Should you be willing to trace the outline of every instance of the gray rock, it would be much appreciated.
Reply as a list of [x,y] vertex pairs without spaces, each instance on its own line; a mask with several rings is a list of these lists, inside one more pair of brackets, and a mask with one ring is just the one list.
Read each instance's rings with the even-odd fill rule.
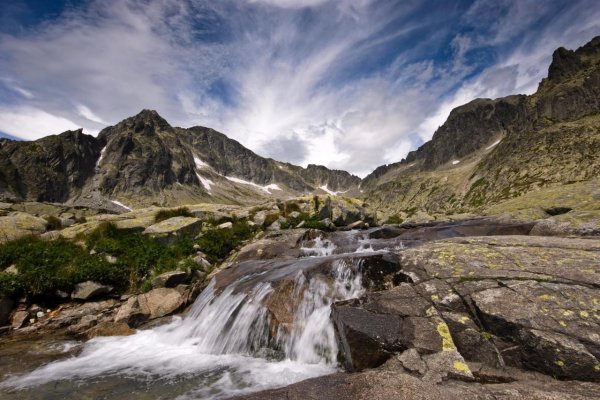
[[15,275],[18,274],[18,270],[16,266],[16,265],[13,264],[4,270],[4,273],[9,274]]
[[113,291],[113,287],[106,285],[101,284],[97,282],[91,281],[87,281],[75,285],[74,289],[70,297],[75,300],[83,300],[85,301],[95,297],[107,294]]
[[17,311],[13,313],[11,320],[11,325],[13,329],[19,329],[24,326],[27,321],[29,317],[29,312],[25,310],[20,310],[22,311]]
[[222,229],[232,229],[233,227],[233,223],[231,222],[226,222],[217,226],[217,228]]
[[157,288],[162,287],[170,288],[175,287],[180,284],[184,282],[187,278],[187,272],[183,271],[170,271],[159,275],[152,280],[152,284],[153,288]]
[[177,290],[172,288],[158,288],[152,290],[147,293],[130,298],[126,303],[120,307],[115,317],[115,322],[125,322],[130,326],[135,327],[148,320],[159,318],[173,313],[178,310],[185,304],[185,300],[181,293]]

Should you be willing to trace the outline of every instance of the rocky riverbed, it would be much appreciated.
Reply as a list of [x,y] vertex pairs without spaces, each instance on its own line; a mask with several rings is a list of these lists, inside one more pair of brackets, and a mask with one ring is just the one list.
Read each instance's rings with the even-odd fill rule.
[[[166,288],[182,297],[167,311],[158,309],[169,302],[137,297],[101,300],[65,308],[34,330],[45,333],[36,339],[20,330],[2,339],[1,375],[8,398],[60,398],[76,389],[81,397],[142,398],[226,398],[234,396],[256,399],[466,398],[509,398],[572,399],[597,398],[600,388],[600,238],[535,236],[534,224],[501,222],[490,218],[465,221],[406,226],[386,226],[359,231],[324,232],[301,229],[271,231],[243,247],[208,277],[213,281],[183,318],[170,322],[162,317],[183,308],[195,296],[191,287]],[[196,363],[207,353],[219,358],[241,355],[263,375],[243,368],[236,360],[214,370]],[[54,338],[49,332],[73,333],[74,328],[97,318],[75,336]],[[108,357],[115,354],[115,345],[129,361],[120,360],[112,369]],[[134,335],[121,338],[99,338],[84,344],[87,338],[96,336],[101,334]],[[220,314],[237,309],[226,318],[211,313],[211,304],[220,304]],[[142,324],[152,320],[167,324],[157,328]],[[219,332],[209,329],[220,321],[224,324]],[[234,346],[230,340],[252,337]]]

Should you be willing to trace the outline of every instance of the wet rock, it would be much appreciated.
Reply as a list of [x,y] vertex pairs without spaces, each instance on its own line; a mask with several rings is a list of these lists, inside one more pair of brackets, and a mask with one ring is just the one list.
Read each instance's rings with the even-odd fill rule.
[[152,286],[155,288],[164,287],[168,288],[172,288],[184,282],[187,278],[187,272],[183,271],[169,271],[161,274],[152,280]]
[[365,225],[364,221],[360,220],[355,222],[354,222],[346,226],[345,229],[351,230],[354,229],[360,229],[364,227],[365,227]]
[[83,335],[86,339],[91,339],[95,337],[106,336],[127,336],[131,335],[136,332],[128,326],[125,322],[119,322],[105,321],[98,324],[85,332]]
[[110,286],[101,284],[97,282],[91,281],[87,281],[75,285],[74,289],[70,297],[75,300],[81,300],[85,301],[96,297],[110,293],[114,289]]
[[18,311],[14,312],[11,318],[11,325],[13,329],[19,329],[25,325],[29,317],[29,312],[25,310],[20,310],[22,311]]
[[445,346],[455,348],[451,339],[442,335],[449,329],[429,302],[423,298],[409,284],[403,284],[388,291],[373,293],[360,300],[352,300],[336,303],[332,307],[332,316],[346,368],[352,371],[358,371],[379,366],[395,353],[408,349],[415,349],[422,353],[432,353],[442,351]]
[[10,315],[13,309],[15,304],[13,300],[12,299],[4,298],[0,298],[0,326],[4,326],[8,323],[10,319]]

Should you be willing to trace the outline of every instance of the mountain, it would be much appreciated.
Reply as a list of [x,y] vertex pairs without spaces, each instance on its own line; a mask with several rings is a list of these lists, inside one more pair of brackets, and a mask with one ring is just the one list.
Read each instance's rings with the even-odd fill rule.
[[511,96],[498,99],[478,99],[453,110],[445,123],[436,131],[431,139],[400,162],[379,167],[363,180],[361,188],[365,190],[365,196],[374,207],[384,210],[386,215],[408,215],[420,210],[430,213],[450,214],[465,212],[480,212],[486,207],[543,188],[586,181],[600,177],[600,36],[575,51],[559,48],[554,52],[547,78],[543,79],[535,94]]
[[0,139],[0,198],[21,201],[43,201],[120,210],[154,204],[167,206],[203,202],[213,202],[237,204],[252,204],[268,199],[311,194],[344,193],[357,195],[360,179],[344,171],[330,170],[322,166],[310,165],[306,168],[261,157],[235,141],[212,129],[197,126],[187,129],[172,127],[156,111],[144,110],[139,114],[101,131],[97,138],[75,130],[29,142]]
[[212,129],[198,126],[187,129],[173,127],[154,111],[147,110],[101,131],[97,138],[75,130],[29,142],[0,139],[0,199],[22,201],[43,201],[117,210],[154,204],[165,206],[203,202],[235,204],[255,204],[268,199],[313,194],[341,194],[361,197],[380,212],[382,219],[392,216],[405,217],[420,211],[432,214],[483,213],[486,208],[528,193],[555,186],[588,181],[600,177],[600,36],[575,51],[560,48],[555,51],[548,72],[534,95],[515,95],[497,99],[478,99],[453,110],[444,124],[436,130],[432,138],[400,162],[379,167],[363,180],[346,172],[313,165],[304,168],[257,155],[237,142]]

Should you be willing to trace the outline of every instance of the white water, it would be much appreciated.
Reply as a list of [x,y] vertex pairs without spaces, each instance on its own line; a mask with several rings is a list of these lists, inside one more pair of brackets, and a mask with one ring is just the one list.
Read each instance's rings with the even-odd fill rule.
[[289,332],[280,327],[275,338],[271,337],[269,328],[271,323],[270,315],[261,302],[273,291],[269,282],[258,283],[250,289],[242,290],[243,278],[217,294],[214,290],[214,281],[200,294],[186,318],[175,318],[171,324],[149,330],[139,331],[133,336],[96,338],[88,342],[79,356],[51,363],[22,376],[13,377],[4,382],[0,386],[22,389],[58,380],[75,380],[83,384],[89,383],[100,377],[118,376],[134,379],[174,379],[184,377],[200,378],[197,388],[178,398],[187,399],[224,398],[239,394],[288,385],[305,379],[335,372],[337,349],[333,326],[329,317],[331,304],[335,301],[361,296],[363,292],[361,274],[342,260],[333,262],[331,276],[317,275],[308,281],[301,270],[295,276],[293,296],[301,300],[295,313],[293,326]]
[[333,242],[328,239],[324,239],[320,236],[314,239],[314,245],[311,247],[306,247],[303,245],[300,250],[304,256],[315,257],[319,257],[332,255],[337,246]]

